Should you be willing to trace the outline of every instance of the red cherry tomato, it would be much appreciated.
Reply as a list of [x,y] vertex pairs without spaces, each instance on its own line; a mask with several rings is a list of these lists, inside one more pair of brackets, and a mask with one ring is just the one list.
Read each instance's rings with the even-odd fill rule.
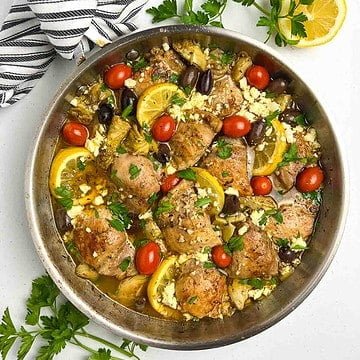
[[324,180],[324,173],[322,169],[318,166],[314,166],[316,167],[310,167],[306,168],[298,174],[296,181],[296,188],[301,192],[309,192],[317,190],[320,187]]
[[113,90],[122,88],[124,85],[125,80],[131,77],[132,75],[132,68],[125,64],[116,64],[111,67],[105,72],[104,77],[104,81],[109,88],[113,89]]
[[168,192],[172,189],[180,182],[180,179],[175,173],[164,178],[161,185],[161,190],[163,193],[167,193]]
[[232,138],[236,138],[244,136],[251,130],[251,125],[248,119],[242,116],[236,115],[226,117],[223,122],[223,126],[222,130],[224,134],[225,135]]
[[64,139],[68,144],[76,146],[84,146],[89,134],[87,127],[82,124],[75,122],[68,122],[63,126],[62,133]]
[[212,253],[211,251],[213,261],[217,266],[221,268],[225,268],[229,266],[230,265],[232,261],[232,257],[228,254],[225,251],[223,246],[221,245],[219,245],[212,248]]
[[246,75],[247,80],[249,84],[261,90],[265,89],[268,85],[270,81],[270,77],[268,72],[267,69],[261,66],[257,65],[253,65],[247,70]]
[[154,273],[160,263],[161,259],[161,253],[159,245],[154,242],[150,242],[145,245],[139,248],[136,253],[135,258],[135,263],[137,271],[141,274],[146,275],[150,275]]
[[255,195],[268,195],[272,190],[272,183],[270,179],[268,177],[264,176],[253,176],[251,180],[251,186]]
[[152,133],[153,137],[156,141],[160,141],[165,142],[170,140],[173,135],[175,131],[176,125],[175,121],[171,116],[167,115],[163,115],[157,119],[152,127]]

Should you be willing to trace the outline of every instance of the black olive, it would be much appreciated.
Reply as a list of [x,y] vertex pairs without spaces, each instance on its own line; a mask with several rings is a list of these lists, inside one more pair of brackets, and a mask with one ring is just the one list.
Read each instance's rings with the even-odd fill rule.
[[282,78],[279,78],[272,80],[266,90],[271,93],[279,95],[284,93],[285,92],[286,92],[288,86],[288,82],[286,79]]
[[263,141],[265,133],[266,127],[266,125],[263,119],[260,119],[253,123],[250,131],[246,136],[247,143],[251,146],[254,146],[259,144]]
[[193,88],[194,88],[197,82],[200,72],[196,66],[192,65],[190,65],[185,69],[181,75],[179,82],[179,85],[184,88],[188,87]]
[[222,210],[223,213],[228,214],[232,214],[237,212],[240,208],[240,204],[239,199],[237,196],[233,195],[225,195],[225,199],[224,206]]
[[139,52],[137,50],[133,49],[129,51],[126,55],[127,60],[133,61],[137,59],[138,59],[139,55]]
[[169,145],[161,143],[158,148],[158,152],[153,155],[155,159],[161,163],[161,164],[165,164],[168,162],[169,162],[171,156],[170,151]]
[[278,253],[280,260],[286,263],[291,263],[298,258],[298,254],[290,249],[288,246],[284,246],[286,247],[281,247],[278,252]]
[[122,91],[121,96],[121,107],[122,111],[130,105],[132,106],[132,109],[129,115],[131,115],[135,114],[137,102],[137,96],[131,89],[127,88],[126,88]]
[[73,225],[71,223],[71,219],[67,214],[66,210],[62,207],[60,207],[56,209],[54,213],[54,217],[56,224],[57,227],[60,233],[63,234],[67,231],[71,230],[73,227]]
[[213,85],[213,78],[212,73],[210,69],[208,69],[201,74],[197,83],[197,89],[201,94],[205,95],[209,95],[212,89]]
[[98,117],[99,123],[107,125],[110,125],[111,122],[114,114],[114,110],[112,106],[106,103],[102,103],[104,104],[100,104],[98,111]]
[[291,124],[296,124],[295,118],[303,114],[299,111],[294,109],[287,109],[279,115],[279,119],[281,122],[285,122]]

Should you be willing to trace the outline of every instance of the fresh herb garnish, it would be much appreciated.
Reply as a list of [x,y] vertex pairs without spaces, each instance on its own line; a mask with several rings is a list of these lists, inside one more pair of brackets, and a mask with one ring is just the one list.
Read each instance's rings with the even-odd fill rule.
[[135,72],[139,71],[139,70],[144,68],[148,66],[150,64],[144,59],[146,58],[141,57],[141,58],[137,60],[137,61],[132,64],[132,67],[134,71]]
[[239,280],[241,284],[243,284],[251,286],[256,289],[260,289],[264,288],[265,284],[265,281],[261,279],[257,278],[251,278],[249,279],[243,279]]
[[234,236],[229,239],[229,240],[224,246],[224,250],[227,254],[231,254],[235,251],[239,251],[243,250],[244,245],[242,236]]
[[197,178],[196,174],[194,170],[190,168],[182,170],[181,170],[177,172],[178,177],[179,177],[186,180],[195,181],[197,180]]
[[122,232],[129,228],[132,222],[127,208],[126,208],[124,204],[117,202],[116,202],[109,204],[108,207],[114,217],[110,220],[108,220],[109,224],[114,228],[117,230]]
[[184,105],[186,103],[186,99],[180,96],[180,95],[176,93],[171,97],[170,101],[172,104],[180,106]]
[[100,86],[100,91],[104,92],[108,90],[109,89],[105,83],[101,83]]
[[269,217],[273,217],[278,223],[283,223],[283,216],[280,210],[276,209],[269,209],[271,210],[266,210],[259,220],[259,226],[266,225]]
[[219,139],[216,144],[217,148],[217,156],[221,158],[222,159],[228,159],[232,154],[232,148],[230,144],[223,139]]
[[309,199],[313,201],[315,205],[320,205],[322,201],[322,194],[321,190],[316,190],[318,191],[314,191],[306,193],[302,193],[303,198],[305,199]]
[[221,177],[228,177],[229,176],[229,172],[225,171],[223,171],[221,175],[223,176]]
[[176,84],[178,83],[179,79],[179,75],[175,73],[172,73],[169,78],[169,82]]
[[131,262],[131,257],[129,256],[125,258],[124,258],[120,264],[119,265],[120,270],[124,272],[125,271],[127,270]]
[[[51,360],[69,344],[77,346],[87,352],[89,360],[102,360],[119,359],[112,352],[116,352],[121,355],[139,360],[139,357],[134,353],[137,346],[145,352],[146,346],[140,345],[124,340],[123,344],[119,346],[88,332],[85,328],[89,323],[89,319],[72,305],[69,301],[62,301],[59,290],[48,275],[35,279],[32,283],[32,287],[31,294],[26,303],[27,313],[25,320],[25,325],[17,329],[13,322],[8,308],[5,309],[0,326],[0,353],[4,360],[13,346],[18,340],[20,345],[17,354],[17,359],[22,360],[26,357],[30,358],[28,355],[37,339],[41,339],[42,344],[31,357],[31,358],[41,360]],[[92,348],[88,343],[84,344],[83,340],[91,339],[103,347],[99,349]]]
[[151,78],[153,82],[155,82],[161,79],[161,76],[158,74],[152,74]]
[[294,120],[297,124],[304,127],[307,126],[307,122],[305,117],[304,114],[299,114],[301,115],[296,116]]
[[176,0],[165,0],[157,7],[153,7],[146,10],[153,17],[152,22],[157,23],[172,18],[178,18],[183,24],[206,25],[210,25],[218,27],[223,27],[222,20],[222,15],[227,3],[227,0],[206,0],[201,6],[202,10],[194,11],[193,6],[193,0],[185,0],[183,10],[179,12],[178,9]]
[[141,168],[138,167],[134,164],[130,164],[129,169],[129,173],[131,181],[132,180],[136,179],[139,175],[141,171]]
[[150,206],[151,205],[157,200],[159,196],[158,193],[154,193],[148,198],[147,202]]
[[187,86],[183,88],[183,90],[186,96],[189,96],[191,93],[193,89],[192,87],[188,86]]
[[113,95],[110,95],[107,99],[107,103],[114,106],[115,104],[115,99]]
[[153,140],[152,133],[151,135],[150,129],[148,124],[143,124],[143,126],[142,127],[145,140],[147,143],[151,144]]
[[225,66],[231,64],[234,59],[234,53],[230,52],[231,51],[226,51],[221,55],[220,60],[221,65]]
[[131,114],[133,110],[133,106],[134,105],[130,104],[124,108],[122,112],[121,117],[124,119],[128,119]]
[[298,148],[296,144],[294,143],[292,143],[285,154],[284,155],[282,160],[278,165],[278,167],[282,167],[287,165],[292,162],[299,161],[303,162],[304,164],[308,161],[307,160],[306,158],[300,158],[298,155]]
[[209,261],[207,261],[203,263],[203,267],[206,269],[208,269],[215,268],[216,266],[213,262]]
[[64,186],[59,186],[61,187],[57,187],[55,190],[56,195],[60,197],[56,198],[57,202],[67,210],[69,210],[71,209],[73,205],[73,201],[72,199],[73,195],[71,190]]
[[78,159],[77,160],[77,164],[76,162],[77,168],[80,172],[81,171],[85,170],[86,166],[86,162],[81,160],[80,158]]
[[265,119],[266,125],[271,126],[272,126],[272,122],[280,113],[280,111],[278,110],[274,112],[265,117]]
[[127,153],[127,150],[121,145],[120,145],[116,148],[116,152],[119,154],[123,154]]
[[157,217],[162,214],[165,213],[172,211],[174,209],[174,205],[172,204],[168,201],[161,201],[158,206],[154,213],[154,216]]
[[198,296],[193,296],[189,298],[187,302],[189,304],[195,304],[197,302],[198,298]]
[[133,244],[136,250],[137,249],[139,248],[142,247],[148,243],[148,240],[146,239],[136,239]]
[[196,200],[195,205],[197,207],[201,208],[205,207],[210,204],[212,203],[212,199],[210,197],[206,196],[207,197],[203,197]]
[[289,244],[289,240],[285,238],[280,238],[276,240],[276,244],[281,248],[287,247]]

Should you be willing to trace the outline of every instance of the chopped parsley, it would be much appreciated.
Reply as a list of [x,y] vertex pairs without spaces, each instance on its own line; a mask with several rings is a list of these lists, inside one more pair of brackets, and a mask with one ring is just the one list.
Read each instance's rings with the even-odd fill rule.
[[141,58],[132,64],[132,67],[134,71],[135,72],[139,71],[139,70],[144,68],[148,66],[148,62],[144,59],[146,58],[141,57]]
[[294,144],[291,144],[287,151],[284,155],[283,159],[278,165],[278,167],[282,167],[287,165],[292,162],[299,161],[305,163],[307,162],[306,158],[302,158],[298,157],[298,149],[297,145],[293,143]]
[[223,66],[231,64],[234,58],[234,53],[230,52],[231,51],[227,51],[223,53],[220,58],[220,62]]
[[320,205],[322,201],[322,195],[321,190],[316,190],[318,191],[314,191],[306,193],[302,193],[303,198],[305,199],[309,199],[313,201],[315,205]]
[[272,121],[277,117],[278,117],[279,114],[280,116],[280,111],[278,110],[274,112],[265,117],[265,119],[266,125],[271,126],[272,126]]
[[221,174],[222,177],[228,177],[229,176],[229,172],[225,171],[224,170]]
[[129,256],[125,258],[124,258],[120,264],[119,265],[119,269],[124,272],[125,271],[127,270],[131,262],[131,257]]
[[203,263],[203,267],[206,269],[216,268],[214,267],[216,267],[214,263],[210,261],[207,261]]
[[296,116],[294,120],[297,124],[304,127],[308,125],[307,124],[305,116],[303,114],[299,114],[301,115]]
[[111,212],[113,216],[112,220],[108,220],[109,224],[114,228],[119,231],[122,232],[129,228],[130,227],[132,222],[127,208],[126,208],[124,204],[118,202],[114,202],[114,203],[108,205],[108,208]]
[[55,192],[58,197],[57,200],[57,202],[67,210],[69,210],[71,209],[73,205],[73,201],[72,199],[73,195],[71,190],[64,186],[60,186],[55,189]]
[[171,103],[176,105],[181,106],[185,104],[186,100],[186,99],[182,97],[177,93],[176,93],[171,97],[170,101]]
[[187,304],[195,304],[198,300],[198,296],[193,296],[189,298],[187,302],[189,303]]
[[77,164],[77,169],[81,171],[85,170],[86,166],[86,162],[81,160],[80,158],[78,159],[77,160],[76,166]]
[[276,244],[281,248],[287,247],[289,244],[289,240],[285,238],[280,238],[276,240]]
[[178,83],[179,79],[179,75],[175,73],[172,73],[169,78],[169,82],[176,84]]
[[183,88],[183,90],[186,96],[189,96],[191,93],[193,88],[191,86],[187,86]]
[[266,284],[264,280],[257,278],[251,278],[249,279],[245,279],[239,280],[241,284],[243,284],[251,286],[256,289],[263,289]]
[[130,178],[131,180],[135,180],[139,175],[141,171],[141,168],[138,167],[134,164],[130,164],[129,168],[129,172]]
[[168,201],[161,201],[154,213],[154,216],[157,217],[164,213],[166,213],[172,211],[174,209],[174,205],[172,204]]
[[115,104],[115,99],[113,95],[110,95],[107,99],[107,103],[110,105],[114,106]]
[[151,144],[153,140],[153,138],[150,131],[149,126],[148,124],[143,124],[143,127],[142,127],[145,140],[147,143]]
[[122,112],[121,117],[124,119],[128,119],[131,114],[133,110],[133,106],[134,105],[130,104],[124,108]]
[[278,223],[283,223],[283,216],[280,210],[276,209],[269,209],[271,210],[266,210],[259,220],[259,225],[266,225],[267,221],[270,216],[274,218]]
[[116,148],[116,152],[119,154],[123,154],[127,153],[127,150],[121,145],[120,145]]
[[206,196],[207,197],[203,197],[196,200],[195,205],[197,207],[202,208],[212,203],[212,199],[210,197]]
[[179,177],[186,180],[195,181],[197,180],[197,178],[196,174],[194,170],[190,168],[182,170],[181,170],[177,173],[178,177]]
[[223,139],[219,139],[216,144],[217,148],[217,156],[222,159],[228,159],[232,154],[232,148],[230,144]]
[[161,79],[161,76],[158,74],[152,74],[152,76],[151,77],[153,82],[155,82],[160,79]]
[[234,236],[229,239],[229,240],[224,246],[224,250],[226,253],[231,255],[234,251],[239,251],[243,250],[244,245],[242,236]]
[[100,87],[100,91],[104,92],[108,90],[109,89],[105,83],[101,83]]
[[136,250],[137,249],[139,248],[142,247],[148,243],[148,240],[143,238],[144,239],[136,239],[133,244]]
[[148,199],[147,202],[150,206],[151,205],[158,199],[159,195],[157,193],[153,193]]

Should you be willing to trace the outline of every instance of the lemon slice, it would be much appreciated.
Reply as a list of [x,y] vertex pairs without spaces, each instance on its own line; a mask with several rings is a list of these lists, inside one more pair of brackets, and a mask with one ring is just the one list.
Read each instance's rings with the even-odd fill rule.
[[[346,1],[344,0],[316,0],[310,5],[301,5],[295,10],[295,15],[302,12],[307,16],[308,21],[304,22],[305,29],[307,34],[307,38],[300,38],[296,37],[291,34],[291,21],[288,19],[279,19],[279,27],[288,39],[293,40],[299,40],[297,47],[310,47],[324,44],[333,39],[341,27],[345,19],[347,10]],[[282,5],[281,15],[287,14],[290,4],[290,0],[283,0]]]
[[155,119],[165,112],[165,111],[170,104],[172,97],[177,93],[183,97],[185,96],[178,87],[178,86],[172,83],[161,83],[148,87],[140,97],[138,101],[137,110],[137,119],[139,123],[142,127],[146,126],[151,127],[153,124]]
[[177,257],[173,255],[163,260],[161,264],[153,274],[149,282],[147,290],[148,299],[151,305],[155,310],[166,318],[177,319],[179,320],[183,318],[181,312],[177,310],[165,305],[161,303],[162,292],[167,284],[173,279]]
[[80,160],[83,163],[91,159],[92,159],[92,155],[86,148],[80,147],[70,147],[61,150],[57,153],[52,163],[50,171],[49,181],[49,185],[51,193],[56,197],[58,197],[56,190],[58,188],[64,186],[76,193],[79,185],[86,183],[85,174],[79,170],[78,165]]
[[212,201],[212,207],[210,213],[216,215],[220,213],[224,205],[225,197],[223,189],[218,180],[206,170],[201,168],[193,167],[192,170],[196,173],[197,181],[201,188],[208,189],[212,190],[209,196]]
[[255,151],[253,174],[257,176],[269,175],[275,171],[278,165],[282,160],[287,147],[285,132],[283,127],[279,120],[275,119],[272,121],[273,131],[269,136],[265,136],[264,143],[265,145],[260,151],[258,147],[254,149]]

